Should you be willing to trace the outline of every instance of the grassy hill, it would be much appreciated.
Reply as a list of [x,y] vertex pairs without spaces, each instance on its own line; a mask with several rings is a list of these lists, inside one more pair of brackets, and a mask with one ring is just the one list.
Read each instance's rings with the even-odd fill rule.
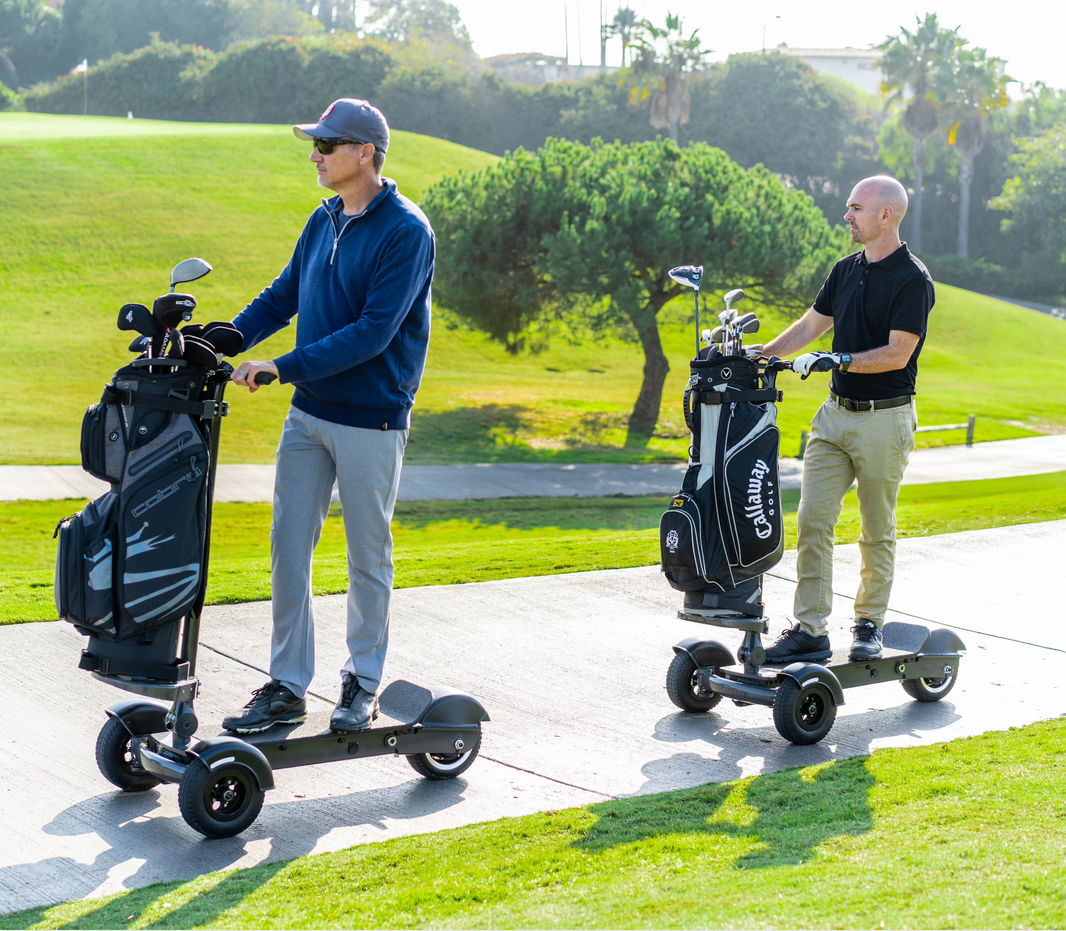
[[[95,399],[113,370],[127,359],[127,338],[113,327],[118,306],[129,300],[149,302],[166,289],[169,267],[194,254],[210,260],[216,271],[190,288],[200,301],[196,320],[231,319],[284,265],[307,216],[323,194],[314,183],[306,148],[283,126],[175,123],[0,113],[0,448],[0,463],[78,462],[80,411]],[[407,455],[410,462],[537,460],[598,461],[683,457],[688,444],[679,404],[694,339],[690,303],[678,301],[663,319],[663,341],[671,363],[658,434],[646,450],[623,450],[624,421],[638,390],[642,361],[638,346],[611,336],[558,329],[545,352],[513,357],[438,307],[430,355]],[[1027,310],[942,285],[921,367],[919,414],[924,423],[957,422],[976,412],[979,441],[1066,428],[1066,404],[1056,387],[1066,373],[1066,324]],[[494,157],[437,139],[397,131],[385,171],[416,201],[426,186],[447,173],[484,167]],[[235,390],[223,442],[226,461],[271,462],[290,391],[277,385],[252,397]],[[825,394],[825,375],[807,381],[785,375],[786,402],[780,407],[785,454],[795,454],[800,434]],[[292,345],[292,329],[278,334],[254,354],[261,359],[280,354]],[[961,433],[922,434],[922,445],[961,442]],[[773,335],[785,322],[781,314],[763,312],[763,334]]]

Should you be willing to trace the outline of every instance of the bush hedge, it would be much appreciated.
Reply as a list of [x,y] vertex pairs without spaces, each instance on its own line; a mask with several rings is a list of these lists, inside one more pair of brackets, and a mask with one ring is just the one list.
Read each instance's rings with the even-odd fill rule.
[[25,109],[23,101],[21,96],[1,83],[0,84],[0,112]]
[[215,57],[213,53],[200,47],[163,42],[154,43],[127,55],[116,55],[90,68],[87,75],[67,74],[51,84],[39,84],[29,89],[24,96],[28,110],[51,113],[84,113],[86,76],[88,84],[88,112],[92,115],[125,116],[129,111],[142,118],[171,119],[197,119],[189,87],[182,80],[182,74],[192,69],[208,67]]
[[957,255],[921,255],[935,281],[987,294],[1056,303],[1066,299],[1066,267],[1053,256],[1032,255],[1026,258],[1021,268],[1008,268],[980,259],[965,258]]

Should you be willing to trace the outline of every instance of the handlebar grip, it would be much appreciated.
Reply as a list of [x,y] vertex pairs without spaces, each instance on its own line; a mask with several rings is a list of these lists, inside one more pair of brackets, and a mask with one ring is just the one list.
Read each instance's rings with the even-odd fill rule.
[[275,374],[268,372],[262,371],[257,373],[254,379],[254,383],[258,385],[268,385],[278,378]]

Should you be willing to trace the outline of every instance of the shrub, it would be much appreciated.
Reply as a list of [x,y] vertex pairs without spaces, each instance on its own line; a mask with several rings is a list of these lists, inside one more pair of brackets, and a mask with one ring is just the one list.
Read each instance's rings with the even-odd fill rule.
[[237,122],[295,123],[313,121],[329,102],[340,97],[371,97],[385,78],[391,63],[389,53],[376,43],[359,41],[355,36],[343,35],[338,37],[298,39],[279,37],[235,44],[198,72],[195,100],[201,118]]
[[982,259],[972,259],[954,255],[927,256],[923,254],[922,259],[936,281],[987,294],[1022,299],[1059,301],[1066,297],[1066,264],[1056,260],[1054,255],[1034,254],[1027,257],[1020,268],[1005,268]]
[[[130,110],[137,117],[159,119],[195,119],[189,91],[179,77],[184,71],[204,66],[213,59],[214,53],[199,47],[157,41],[128,55],[116,55],[88,70],[88,112],[95,115],[125,116]],[[37,85],[25,93],[28,110],[52,113],[84,113],[84,74],[69,74],[52,83]]]
[[22,97],[1,83],[0,84],[0,112],[25,109]]

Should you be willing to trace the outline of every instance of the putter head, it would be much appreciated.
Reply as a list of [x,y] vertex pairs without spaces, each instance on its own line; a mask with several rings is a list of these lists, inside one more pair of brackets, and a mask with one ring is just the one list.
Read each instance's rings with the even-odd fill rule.
[[674,281],[698,291],[699,290],[703,272],[703,266],[679,266],[671,269],[668,274]]
[[727,310],[729,310],[733,304],[744,298],[745,293],[742,289],[738,288],[727,292],[724,296],[725,305]]
[[127,303],[122,306],[118,314],[117,326],[121,330],[132,330],[142,335],[151,337],[158,334],[158,326],[147,306],[139,303]]
[[204,260],[199,258],[190,258],[180,262],[172,269],[170,281],[172,290],[178,284],[193,281],[203,277],[212,271],[212,266]]

